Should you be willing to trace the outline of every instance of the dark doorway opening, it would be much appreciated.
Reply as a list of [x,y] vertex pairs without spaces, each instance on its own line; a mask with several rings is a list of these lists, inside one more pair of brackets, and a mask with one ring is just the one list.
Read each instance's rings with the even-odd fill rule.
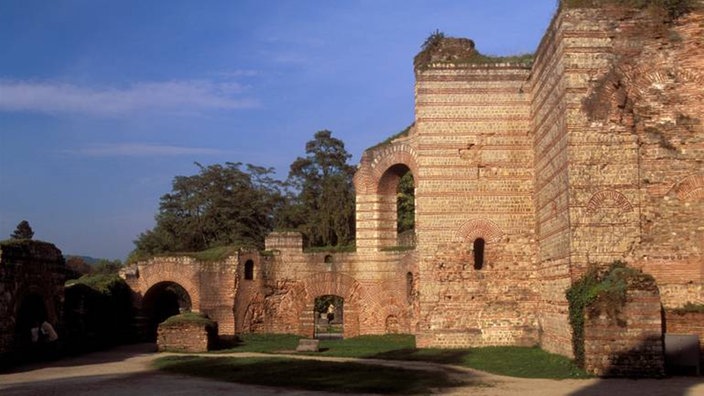
[[147,340],[152,341],[156,341],[157,330],[159,323],[174,315],[191,310],[191,299],[187,291],[180,285],[174,282],[162,282],[153,286],[148,290],[143,299],[143,313],[147,322],[145,332]]
[[46,306],[43,297],[36,293],[30,293],[24,297],[17,312],[15,331],[16,346],[22,349],[29,347],[32,343],[32,338],[31,329],[38,326],[44,321],[48,319]]
[[477,238],[473,244],[474,266],[474,270],[481,270],[484,265],[484,256],[485,240],[482,238]]

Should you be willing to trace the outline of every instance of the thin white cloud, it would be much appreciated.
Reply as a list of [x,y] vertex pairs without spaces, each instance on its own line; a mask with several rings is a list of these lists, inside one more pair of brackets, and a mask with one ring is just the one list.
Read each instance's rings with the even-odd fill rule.
[[71,155],[76,155],[94,157],[135,157],[158,156],[208,155],[218,155],[225,154],[226,151],[217,149],[175,146],[171,145],[165,145],[138,143],[118,143],[114,144],[98,144],[65,151],[63,153]]
[[259,103],[254,99],[242,97],[244,86],[234,82],[218,82],[203,80],[187,80],[160,82],[139,82],[123,88],[107,87],[90,87],[53,81],[43,82],[0,79],[0,112],[36,112],[54,114],[70,113],[97,116],[116,117],[156,111],[181,114],[187,113],[196,114],[211,110],[233,110],[258,107]]
[[235,69],[237,70],[225,71],[218,74],[222,76],[230,78],[249,77],[254,77],[259,76],[262,74],[260,71],[247,69]]

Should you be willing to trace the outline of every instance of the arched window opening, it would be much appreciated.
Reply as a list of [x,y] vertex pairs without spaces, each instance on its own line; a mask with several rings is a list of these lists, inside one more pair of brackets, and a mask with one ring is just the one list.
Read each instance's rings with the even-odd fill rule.
[[401,162],[389,167],[383,174],[377,187],[379,205],[375,210],[378,214],[376,226],[379,232],[375,236],[378,240],[381,250],[404,250],[413,249],[415,245],[415,183],[413,175],[409,167]]
[[244,271],[244,279],[247,280],[253,280],[254,276],[254,263],[252,260],[248,260],[245,262]]
[[474,266],[474,270],[481,270],[484,265],[484,256],[485,240],[482,238],[476,238],[473,244]]
[[415,183],[413,175],[411,171],[407,170],[400,179],[397,189],[397,224],[398,242],[399,246],[415,246]]
[[316,298],[314,303],[315,327],[315,338],[322,339],[339,339],[343,338],[344,328],[343,312],[344,300],[342,297],[334,295],[324,295]]
[[413,288],[413,284],[414,278],[413,280],[413,275],[410,271],[406,275],[406,283],[407,299],[410,304],[413,300],[414,292]]

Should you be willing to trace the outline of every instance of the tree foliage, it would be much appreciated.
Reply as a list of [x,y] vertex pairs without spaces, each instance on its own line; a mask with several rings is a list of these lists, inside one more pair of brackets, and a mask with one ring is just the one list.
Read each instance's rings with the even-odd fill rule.
[[304,234],[308,246],[335,246],[349,244],[354,236],[354,194],[352,180],[355,168],[347,163],[351,156],[346,150],[343,141],[333,137],[331,131],[323,130],[315,133],[313,140],[306,142],[306,156],[297,158],[291,165],[288,180],[289,184],[295,191],[289,195],[290,202],[280,213],[278,226],[284,228],[295,228]]
[[27,220],[22,220],[17,226],[15,230],[11,235],[11,239],[30,240],[34,237],[34,233],[32,229]]
[[146,256],[162,253],[199,251],[214,247],[236,244],[262,247],[265,235],[273,229],[274,221],[273,215],[282,202],[282,183],[272,178],[273,169],[256,166],[247,164],[244,171],[241,163],[228,162],[223,165],[214,165],[206,166],[196,163],[200,173],[192,176],[178,176],[174,178],[171,192],[162,196],[154,228],[141,234],[135,242],[136,248],[132,256]]
[[397,231],[400,233],[414,229],[415,225],[415,190],[413,174],[410,171],[401,177],[398,188],[397,197]]

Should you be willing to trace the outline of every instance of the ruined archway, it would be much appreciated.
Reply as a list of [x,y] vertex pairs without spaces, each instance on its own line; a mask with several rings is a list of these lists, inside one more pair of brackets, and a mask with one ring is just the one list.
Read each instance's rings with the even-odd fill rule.
[[190,311],[192,307],[191,297],[184,287],[177,283],[169,281],[164,281],[156,284],[149,288],[145,294],[142,301],[142,313],[146,321],[146,338],[153,341],[156,337],[156,332],[158,325],[169,317],[186,311]]
[[301,280],[297,287],[292,288],[286,296],[278,305],[287,307],[277,320],[281,323],[289,323],[294,325],[290,331],[312,338],[315,334],[315,323],[313,319],[316,299],[321,296],[337,296],[343,300],[344,312],[341,317],[344,338],[356,337],[361,334],[384,334],[384,324],[379,318],[383,318],[388,309],[380,304],[378,296],[370,294],[362,284],[352,277],[340,273],[330,272],[321,272]]
[[407,165],[399,163],[391,166],[381,175],[376,186],[376,205],[374,217],[378,220],[376,226],[378,243],[381,248],[388,248],[396,246],[414,246],[415,242],[414,234],[415,222],[415,182],[412,171]]
[[[409,218],[399,218],[399,210],[401,206],[399,200],[399,192],[414,198],[416,185],[418,177],[415,150],[409,145],[405,143],[395,143],[364,152],[361,165],[355,176],[355,183],[357,210],[356,239],[358,251],[369,248],[375,250],[401,245],[411,245],[415,242],[412,234],[407,239],[399,235],[399,219],[405,220],[407,225]],[[412,212],[410,224],[414,223],[415,213],[414,200],[405,202],[408,211],[408,203],[412,203]],[[399,191],[399,186],[404,186],[406,179],[410,181],[411,188],[404,191]],[[402,232],[411,228],[407,226]]]

